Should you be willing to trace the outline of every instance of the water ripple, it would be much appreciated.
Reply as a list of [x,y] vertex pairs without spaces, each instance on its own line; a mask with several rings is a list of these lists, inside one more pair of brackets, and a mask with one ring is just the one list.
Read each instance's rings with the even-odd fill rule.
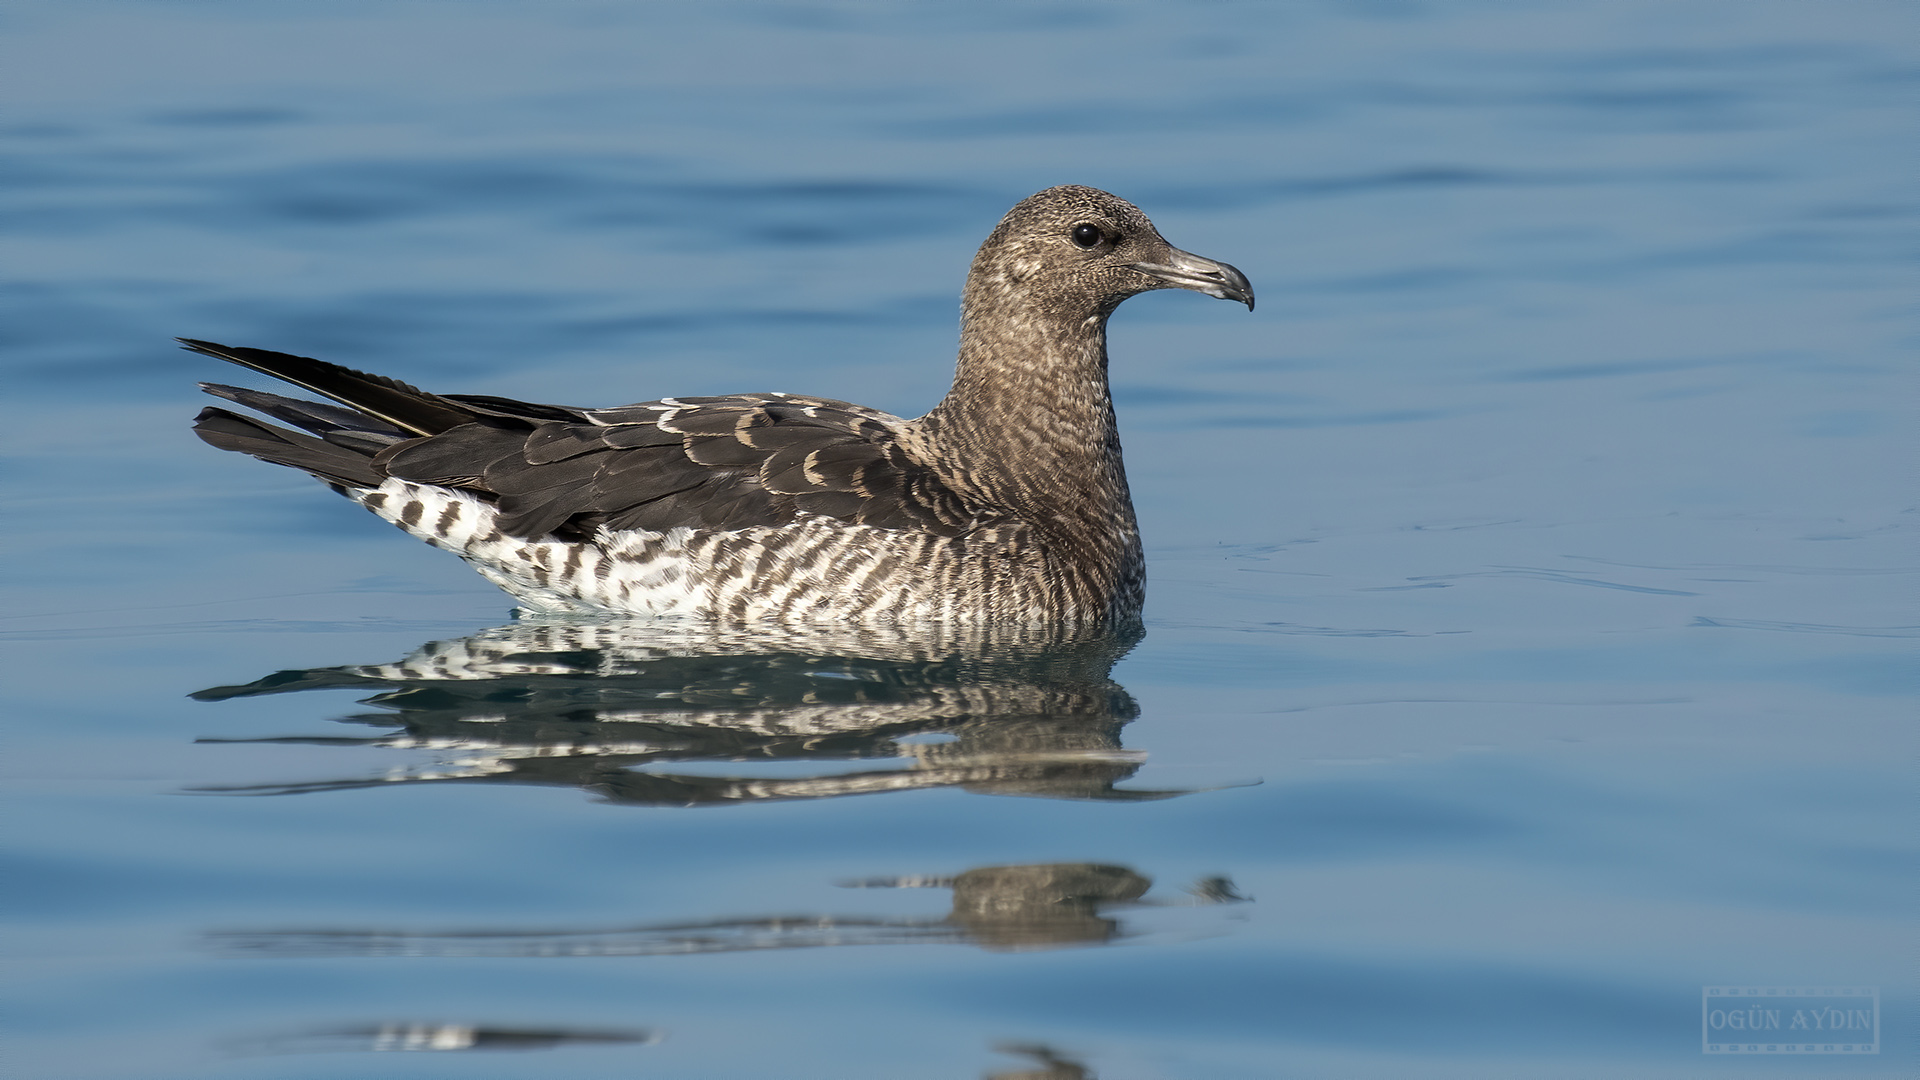
[[1748,629],[1798,633],[1831,634],[1877,638],[1907,638],[1920,637],[1920,626],[1875,627],[1831,625],[1786,621],[1716,618],[1697,616],[1690,625],[1696,627]]

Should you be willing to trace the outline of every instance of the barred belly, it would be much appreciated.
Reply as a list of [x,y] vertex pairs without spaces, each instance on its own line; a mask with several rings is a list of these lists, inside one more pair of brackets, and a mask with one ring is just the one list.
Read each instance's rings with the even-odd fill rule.
[[[601,529],[591,540],[525,539],[502,533],[494,504],[461,490],[389,478],[379,489],[341,489],[364,507],[424,541],[455,553],[533,612],[596,613],[710,617],[744,622],[842,620],[865,622],[981,620],[1031,621],[1036,613],[1061,612],[1061,583],[1027,539],[1027,529],[988,528],[960,537],[849,524],[824,517],[782,526],[720,530],[680,527],[665,532]],[[1111,614],[1102,609],[1067,612],[1069,619],[1101,620]]]

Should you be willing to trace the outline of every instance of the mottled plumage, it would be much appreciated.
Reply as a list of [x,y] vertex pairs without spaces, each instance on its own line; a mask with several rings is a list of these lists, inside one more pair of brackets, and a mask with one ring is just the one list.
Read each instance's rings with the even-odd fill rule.
[[1105,320],[1124,298],[1153,288],[1184,287],[1253,305],[1252,290],[1237,269],[1171,248],[1136,207],[1102,191],[1072,186],[1048,189],[1016,205],[978,251],[965,289],[959,366],[951,393],[927,415],[911,421],[842,401],[778,394],[669,399],[610,409],[567,408],[472,395],[440,395],[317,360],[183,339],[188,348],[260,371],[331,398],[347,408],[207,383],[206,391],[304,430],[291,431],[219,408],[204,409],[195,428],[208,443],[307,471],[408,532],[458,554],[532,610],[688,615],[745,620],[989,620],[1020,623],[1114,624],[1138,617],[1145,573],[1106,380]]

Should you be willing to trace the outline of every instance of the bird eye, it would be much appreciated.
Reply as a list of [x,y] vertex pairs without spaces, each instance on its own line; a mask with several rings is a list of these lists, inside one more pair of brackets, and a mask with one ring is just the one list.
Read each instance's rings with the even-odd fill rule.
[[1076,245],[1084,249],[1091,249],[1103,241],[1105,237],[1101,229],[1097,225],[1083,223],[1075,226],[1071,232],[1071,238]]

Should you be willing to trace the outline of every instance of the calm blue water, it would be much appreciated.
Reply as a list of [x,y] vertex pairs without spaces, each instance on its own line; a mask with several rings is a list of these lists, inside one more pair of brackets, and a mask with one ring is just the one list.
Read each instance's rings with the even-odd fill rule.
[[[9,596],[10,1069],[33,1080],[571,1077],[1057,1078],[1910,1076],[1915,1071],[1912,454],[1916,9],[1893,0],[1249,3],[156,3],[16,1],[5,14]],[[435,388],[583,404],[779,388],[919,414],[946,388],[960,283],[974,247],[1014,200],[1060,182],[1095,184],[1137,201],[1176,245],[1241,266],[1260,291],[1256,315],[1187,293],[1136,298],[1113,321],[1113,376],[1152,572],[1145,639],[968,651],[913,641],[672,643],[582,626],[515,627],[504,595],[297,474],[209,449],[187,434],[199,380],[247,377],[169,346],[173,334],[313,354]],[[1884,1033],[1875,1056],[1704,1055],[1703,985],[1880,987]]]

